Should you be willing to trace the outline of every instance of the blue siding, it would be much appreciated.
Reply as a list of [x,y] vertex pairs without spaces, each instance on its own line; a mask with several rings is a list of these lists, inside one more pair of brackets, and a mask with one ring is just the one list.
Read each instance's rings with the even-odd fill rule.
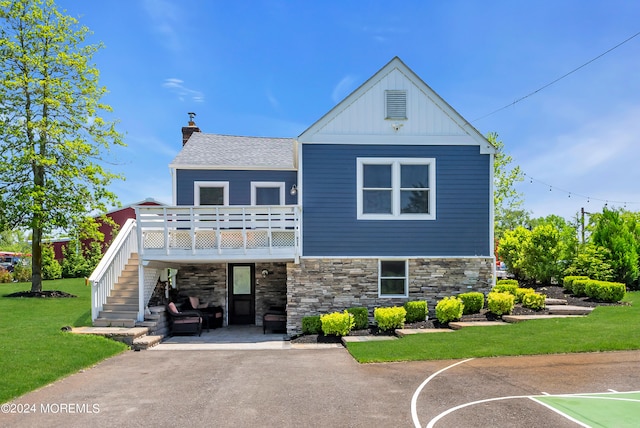
[[[490,256],[490,155],[480,155],[478,146],[385,146],[304,144],[302,148],[303,186],[303,256]],[[405,220],[375,221],[371,220],[357,220],[356,205],[356,157],[424,157],[436,159],[436,220],[411,221]]]
[[297,171],[250,171],[244,170],[240,171],[236,170],[177,170],[177,186],[176,190],[177,196],[176,200],[178,205],[194,205],[194,181],[229,181],[229,205],[250,205],[251,201],[251,182],[259,181],[285,182],[285,205],[293,205],[297,204],[297,196],[290,196],[289,190],[293,184],[297,182]]

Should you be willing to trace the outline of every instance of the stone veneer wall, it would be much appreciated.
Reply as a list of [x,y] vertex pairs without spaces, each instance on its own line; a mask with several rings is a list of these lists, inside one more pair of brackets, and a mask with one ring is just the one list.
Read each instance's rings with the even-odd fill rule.
[[436,303],[444,297],[471,291],[488,293],[492,285],[493,265],[493,258],[471,257],[473,258],[435,258],[409,259],[409,298],[378,298],[378,259],[301,259],[299,264],[289,263],[287,267],[287,330],[290,335],[301,333],[302,317],[310,315],[319,315],[358,306],[368,307],[371,322],[374,308],[401,305],[406,301],[419,300],[427,300],[430,318],[434,316]]
[[[209,264],[203,265],[182,266],[178,271],[177,278],[177,286],[181,296],[198,296],[201,302],[223,307],[225,315],[225,324],[228,319],[227,310],[227,264]],[[287,275],[286,263],[255,263],[255,325],[262,325],[262,316],[273,306],[286,307]],[[269,272],[265,278],[262,274],[263,269]]]

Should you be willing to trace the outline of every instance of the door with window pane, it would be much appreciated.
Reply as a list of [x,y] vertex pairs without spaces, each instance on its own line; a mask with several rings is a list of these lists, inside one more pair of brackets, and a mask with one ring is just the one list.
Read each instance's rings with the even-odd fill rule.
[[229,324],[255,324],[255,264],[229,264],[229,276],[228,280],[229,288]]

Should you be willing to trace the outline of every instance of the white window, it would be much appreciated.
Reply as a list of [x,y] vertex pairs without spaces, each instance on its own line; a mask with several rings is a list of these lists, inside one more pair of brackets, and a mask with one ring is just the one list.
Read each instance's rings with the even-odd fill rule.
[[408,264],[406,260],[379,260],[379,297],[408,297]]
[[406,109],[407,99],[407,91],[403,90],[385,90],[386,119],[404,120],[407,119],[407,113]]
[[194,206],[207,205],[212,205],[229,206],[229,182],[209,181],[196,181],[194,184]]
[[251,182],[251,205],[284,205],[285,197],[285,182]]
[[435,220],[435,159],[431,158],[357,158],[357,218],[363,220]]

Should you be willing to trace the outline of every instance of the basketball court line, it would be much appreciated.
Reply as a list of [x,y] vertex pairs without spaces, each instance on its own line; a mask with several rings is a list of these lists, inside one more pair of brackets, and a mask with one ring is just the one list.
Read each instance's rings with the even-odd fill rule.
[[[544,392],[539,395],[528,395],[496,397],[465,403],[446,410],[430,420],[425,428],[433,428],[440,419],[454,412],[463,408],[483,403],[516,399],[529,399],[573,422],[585,428],[593,427],[587,424],[584,419],[596,424],[595,426],[609,426],[613,422],[618,426],[623,426],[618,423],[625,414],[616,413],[617,420],[612,421],[607,418],[603,421],[598,412],[583,414],[588,407],[578,405],[579,410],[576,410],[576,400],[605,400],[634,406],[625,408],[634,424],[637,420],[638,408],[640,404],[640,391],[620,392],[610,389],[609,392],[601,393],[550,394]],[[456,366],[474,359],[470,358],[450,365],[432,374],[414,392],[411,402],[411,413],[415,428],[422,428],[417,413],[417,400],[420,394],[429,382],[442,373]],[[576,418],[582,416],[582,420]],[[568,399],[573,401],[568,403]]]

